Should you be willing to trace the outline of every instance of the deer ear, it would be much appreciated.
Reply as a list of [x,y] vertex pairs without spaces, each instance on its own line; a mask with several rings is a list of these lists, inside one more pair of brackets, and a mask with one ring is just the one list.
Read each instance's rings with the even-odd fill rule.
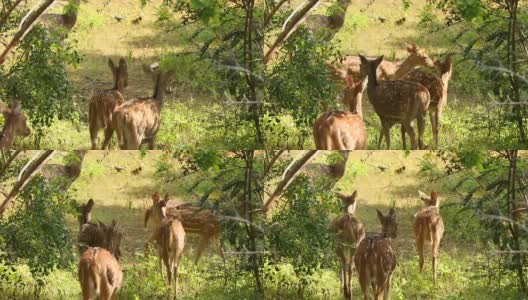
[[169,195],[167,192],[164,197],[165,202],[166,201],[169,201]]
[[112,59],[110,57],[108,60],[108,65],[112,70],[116,69],[116,67]]
[[378,218],[380,221],[381,222],[385,221],[384,220],[384,216],[382,212],[377,209],[376,210]]
[[365,57],[360,54],[358,56],[360,57],[360,61],[363,63],[368,63],[368,61]]
[[393,219],[395,219],[396,216],[395,209],[393,206],[390,210],[388,215]]
[[429,203],[430,201],[430,205],[435,206],[437,206],[438,202],[438,194],[435,190],[431,191],[430,198]]
[[93,199],[89,199],[88,202],[87,202],[85,207],[86,207],[87,212],[90,212],[93,208],[94,204],[94,200]]
[[419,190],[418,191],[419,196],[422,201],[427,201],[427,203],[430,199],[430,197],[426,194],[423,192]]
[[120,66],[125,66],[126,68],[127,64],[127,63],[125,59],[124,58],[120,58],[119,63]]
[[152,196],[153,203],[155,204],[159,202],[160,198],[160,196],[158,192],[155,192]]
[[113,219],[112,222],[112,227],[115,228],[117,227],[117,223],[115,219]]
[[142,69],[144,72],[145,73],[149,75],[152,75],[154,72],[149,64],[142,64]]
[[376,59],[375,63],[377,64],[375,65],[378,65],[383,61],[384,55],[380,56],[380,57]]

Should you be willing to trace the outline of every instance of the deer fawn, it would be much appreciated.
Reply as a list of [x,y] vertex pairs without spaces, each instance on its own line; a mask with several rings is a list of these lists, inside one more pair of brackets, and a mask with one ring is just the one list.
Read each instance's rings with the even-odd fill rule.
[[128,79],[127,64],[125,60],[121,58],[117,67],[111,59],[108,60],[108,64],[112,72],[114,80],[114,84],[113,88],[96,92],[92,97],[89,104],[89,126],[92,150],[95,150],[97,141],[98,133],[100,129],[104,129],[105,138],[101,149],[109,149],[110,143],[114,130],[113,117],[114,109],[125,101],[123,95],[124,90],[128,85]]
[[424,243],[427,241],[431,243],[432,247],[432,261],[433,281],[436,286],[437,282],[437,267],[440,243],[444,232],[444,224],[441,214],[440,216],[438,194],[433,190],[429,196],[419,190],[420,199],[425,202],[426,207],[421,209],[418,213],[415,214],[414,231],[416,242],[417,250],[419,257],[419,262],[420,272],[423,272],[424,258]]
[[359,273],[359,281],[365,300],[369,300],[369,282],[372,286],[375,300],[379,299],[379,297],[383,292],[383,299],[389,299],[391,276],[396,266],[396,256],[392,248],[391,238],[396,238],[397,232],[397,228],[396,215],[393,207],[388,213],[385,217],[378,209],[377,212],[378,218],[382,226],[381,236],[367,236],[361,241],[356,251],[354,259],[355,266]]
[[343,101],[349,108],[349,112],[337,111],[333,111],[322,113],[316,120],[314,124],[314,138],[317,150],[364,150],[367,146],[367,136],[365,126],[363,119],[362,106],[362,95],[366,79],[360,82],[355,82],[351,75],[346,78],[347,85],[344,91],[344,96]]
[[27,137],[31,132],[29,128],[26,123],[27,118],[23,112],[20,103],[16,101],[12,101],[9,106],[0,105],[0,111],[4,117],[4,126],[0,134],[0,150],[4,150],[9,149],[13,146],[16,136],[20,136]]
[[159,129],[161,118],[161,112],[166,85],[169,78],[173,74],[172,71],[166,72],[157,71],[153,96],[144,98],[139,98],[127,101],[120,105],[116,108],[113,117],[114,125],[119,141],[121,150],[138,150],[142,143],[149,141],[149,149],[154,149],[156,136]]
[[352,278],[353,260],[356,249],[360,242],[365,236],[365,231],[364,226],[358,218],[354,216],[357,204],[356,198],[357,196],[357,191],[355,191],[351,196],[347,196],[340,194],[336,194],[342,201],[345,206],[345,211],[343,215],[333,220],[330,227],[336,234],[336,251],[337,255],[341,261],[341,283],[345,299],[352,299]]
[[122,234],[115,220],[109,225],[99,222],[98,224],[89,222],[91,221],[91,214],[94,204],[93,198],[79,208],[80,215],[78,217],[80,228],[78,242],[79,252],[82,253],[89,247],[100,247],[109,251],[118,261],[121,254],[120,249]]
[[390,149],[390,128],[396,123],[401,123],[403,126],[402,130],[405,130],[410,136],[412,149],[417,149],[416,136],[412,123],[414,119],[417,119],[418,127],[418,148],[423,149],[423,138],[425,117],[430,103],[430,96],[428,90],[420,84],[412,82],[399,80],[391,81],[378,81],[376,77],[376,71],[384,56],[374,60],[369,60],[360,55],[361,63],[361,73],[368,76],[367,91],[369,99],[380,119],[382,126],[383,132],[387,145],[387,149]]
[[[385,80],[397,80],[402,78],[405,74],[419,66],[434,67],[434,61],[430,58],[428,56],[423,49],[419,48],[416,44],[406,44],[406,49],[409,55],[406,59],[394,62],[386,61],[381,62],[376,74],[378,79]],[[346,56],[343,62],[343,67],[338,69],[338,77],[345,78],[346,73],[355,75],[353,77],[362,79],[364,76],[360,70],[361,60],[359,56]]]
[[81,0],[70,0],[64,8],[64,14],[59,14],[51,13],[43,14],[40,19],[44,26],[54,33],[62,39],[66,38],[68,34],[73,28],[77,21],[80,4]]
[[110,252],[103,248],[95,247],[91,247],[82,253],[78,267],[78,277],[80,282],[83,298],[83,300],[94,300],[98,297],[103,300],[117,299],[117,294],[122,285],[123,275],[119,262]]

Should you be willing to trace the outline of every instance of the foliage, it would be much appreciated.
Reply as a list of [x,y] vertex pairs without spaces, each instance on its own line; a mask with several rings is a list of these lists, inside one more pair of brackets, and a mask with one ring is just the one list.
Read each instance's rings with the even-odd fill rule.
[[66,226],[66,214],[74,212],[76,204],[70,195],[57,187],[50,185],[44,177],[36,175],[17,198],[16,208],[12,214],[0,221],[0,248],[5,250],[0,257],[11,264],[22,262],[28,265],[32,275],[36,277],[38,283],[41,277],[47,275],[56,268],[68,268],[73,259],[70,234]]

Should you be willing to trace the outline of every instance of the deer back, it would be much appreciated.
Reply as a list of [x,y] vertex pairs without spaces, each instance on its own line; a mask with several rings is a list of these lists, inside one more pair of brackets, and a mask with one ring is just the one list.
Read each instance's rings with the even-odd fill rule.
[[336,111],[322,113],[317,119],[314,124],[314,138],[317,149],[324,150],[361,150],[366,149],[367,144],[367,137],[365,125],[363,120],[359,115],[350,112]]
[[354,262],[360,278],[366,281],[375,282],[378,286],[382,286],[383,284],[394,270],[397,264],[395,252],[392,247],[392,243],[390,238],[377,237],[370,237],[370,236],[363,239],[360,243],[355,253]]
[[437,76],[433,74],[420,69],[415,69],[406,74],[402,79],[408,81],[416,82],[420,84],[425,87],[429,91],[430,97],[430,107],[432,108],[436,107],[440,105],[444,105],[443,100],[447,98],[444,95],[444,84],[442,80]]
[[[123,278],[123,273],[120,265],[116,258],[108,251],[102,248],[92,247],[82,253],[78,267],[78,275],[81,286],[82,293],[84,299],[94,299],[99,296],[103,299],[115,299],[115,296],[121,287]],[[101,288],[102,284],[108,285]]]
[[196,233],[202,235],[212,236],[220,234],[221,229],[221,224],[218,218],[212,211],[198,207],[184,204],[173,207],[168,208],[167,213],[169,215],[180,220],[186,232],[192,233]]
[[418,83],[400,80],[394,81],[380,81],[377,87],[368,86],[367,89],[369,97],[369,100],[373,106],[375,111],[380,117],[396,120],[404,119],[409,112],[414,112],[413,114],[426,112],[430,103],[430,96],[428,91],[425,87]]
[[161,222],[159,228],[158,234],[155,238],[158,244],[163,261],[169,261],[178,257],[183,253],[185,242],[185,231],[183,226],[181,222],[177,219],[170,217],[165,217]]

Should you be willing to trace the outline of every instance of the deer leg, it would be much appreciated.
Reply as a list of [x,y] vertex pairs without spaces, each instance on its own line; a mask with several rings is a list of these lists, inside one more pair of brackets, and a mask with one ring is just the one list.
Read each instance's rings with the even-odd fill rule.
[[439,106],[435,114],[435,126],[434,130],[436,134],[435,133],[435,138],[434,143],[435,141],[435,147],[438,148],[439,131],[440,127],[440,122],[442,115],[443,111],[443,107],[441,107]]
[[348,291],[349,299],[352,299],[352,285],[353,283],[352,268],[353,265],[352,260],[348,263],[347,264],[347,270],[348,276],[347,287]]
[[432,261],[433,281],[435,286],[437,283],[437,266],[438,262],[439,246],[439,242],[436,237],[436,234],[432,235]]
[[348,285],[347,274],[347,266],[345,261],[343,259],[341,266],[341,281],[343,290],[344,298],[348,300],[349,299],[351,298],[349,291]]
[[424,149],[423,137],[425,128],[424,129],[425,122],[424,115],[420,114],[419,114],[417,118],[418,133],[418,137],[419,149]]
[[390,291],[391,279],[391,275],[389,275],[385,284],[384,283],[383,298],[385,300],[389,300],[390,298]]
[[105,136],[102,148],[102,150],[109,149],[111,139],[114,131],[113,127],[109,126],[110,127],[105,128],[104,134]]
[[383,133],[386,143],[387,150],[390,150],[390,130],[392,126],[393,125],[388,122],[383,122],[382,120],[382,129]]
[[411,150],[415,150],[417,149],[417,145],[415,132],[413,127],[412,124],[412,120],[404,120],[402,123],[402,124],[405,128],[405,130],[409,135],[411,142]]
[[424,241],[423,237],[421,233],[419,233],[419,234],[416,238],[416,245],[419,258],[419,264],[420,274],[423,270],[424,260]]
[[90,123],[89,126],[90,135],[92,151],[97,149],[97,142],[99,127],[95,124]]
[[155,148],[155,137],[151,137],[153,138],[149,139],[148,143],[149,147],[149,150],[154,150]]
[[382,127],[379,132],[378,145],[377,149],[381,149],[382,140],[384,132]]
[[406,140],[405,129],[403,125],[401,126],[400,127],[402,143],[403,150],[406,150]]
[[210,236],[205,235],[201,235],[200,238],[199,243],[197,247],[197,251],[195,260],[195,264],[197,264],[210,238]]

